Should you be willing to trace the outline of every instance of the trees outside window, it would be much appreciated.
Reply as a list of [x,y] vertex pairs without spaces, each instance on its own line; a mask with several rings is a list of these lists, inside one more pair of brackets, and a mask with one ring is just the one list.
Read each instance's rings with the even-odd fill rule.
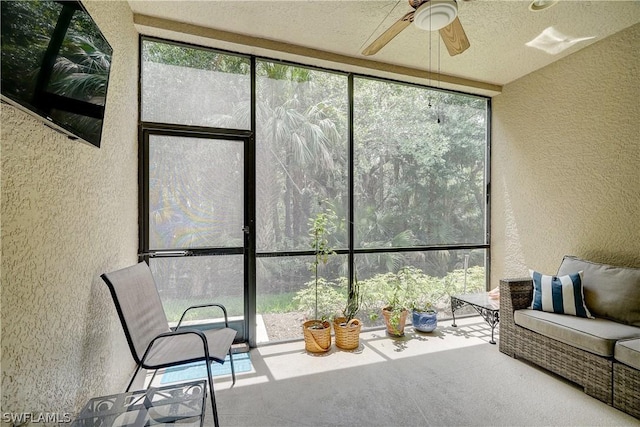
[[[487,142],[487,105],[484,99],[437,91],[426,88],[357,77],[354,90],[354,203],[355,249],[429,247],[444,245],[475,245],[485,243],[485,173]],[[410,264],[445,275],[464,260],[453,250],[450,256],[445,257],[435,252],[414,258]],[[388,271],[390,262],[396,265],[406,262],[393,253],[388,255],[386,262],[375,266],[374,270],[380,272]]]
[[[278,63],[259,61],[257,65],[256,133],[257,239],[257,251],[267,252],[301,250],[309,250],[307,239],[308,218],[314,217],[322,209],[321,202],[329,203],[338,211],[343,222],[347,219],[348,193],[347,171],[348,165],[348,123],[347,76]],[[344,223],[332,237],[332,247],[347,248],[347,231]]]

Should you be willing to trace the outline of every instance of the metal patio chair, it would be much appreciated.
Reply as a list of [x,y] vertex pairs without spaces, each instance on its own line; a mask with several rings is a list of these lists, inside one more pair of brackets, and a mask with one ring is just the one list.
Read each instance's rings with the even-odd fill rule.
[[[204,360],[206,365],[210,396],[215,425],[219,425],[215,400],[213,380],[211,370],[211,362],[224,363],[227,353],[230,359],[233,385],[236,380],[231,347],[236,334],[234,329],[229,328],[226,308],[221,304],[206,304],[189,307],[182,315],[175,329],[170,329],[151,270],[144,261],[139,264],[109,273],[105,273],[101,277],[109,287],[130,349],[137,366],[126,390],[128,392],[141,368],[155,370]],[[225,328],[201,330],[181,326],[185,314],[191,310],[206,307],[219,307],[224,313]]]

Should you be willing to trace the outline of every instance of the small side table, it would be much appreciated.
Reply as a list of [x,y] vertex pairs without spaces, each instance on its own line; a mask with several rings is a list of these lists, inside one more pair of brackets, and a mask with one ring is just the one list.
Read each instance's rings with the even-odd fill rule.
[[499,300],[490,298],[487,292],[483,293],[466,294],[451,296],[451,307],[453,319],[452,327],[457,327],[455,320],[455,311],[463,306],[468,305],[474,308],[484,319],[491,327],[491,337],[490,344],[496,344],[494,337],[494,331],[499,322]]
[[206,381],[195,381],[180,384],[93,398],[86,405],[71,426],[148,426],[178,423],[182,426],[202,426],[204,417],[206,392]]

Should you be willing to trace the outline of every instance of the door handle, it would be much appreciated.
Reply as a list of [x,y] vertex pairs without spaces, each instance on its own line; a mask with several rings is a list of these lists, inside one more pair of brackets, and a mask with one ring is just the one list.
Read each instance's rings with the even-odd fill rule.
[[244,226],[242,229],[243,232],[248,235],[250,232],[250,227],[248,226]]

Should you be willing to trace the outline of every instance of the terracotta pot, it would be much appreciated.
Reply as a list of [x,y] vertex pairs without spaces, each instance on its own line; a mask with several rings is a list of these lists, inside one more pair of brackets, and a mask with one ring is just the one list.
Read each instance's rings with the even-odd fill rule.
[[399,318],[395,323],[392,319],[394,312],[390,311],[388,307],[382,309],[383,315],[387,329],[387,333],[392,336],[399,337],[404,336],[404,330],[408,314],[408,310],[404,309],[403,311],[399,313]]

